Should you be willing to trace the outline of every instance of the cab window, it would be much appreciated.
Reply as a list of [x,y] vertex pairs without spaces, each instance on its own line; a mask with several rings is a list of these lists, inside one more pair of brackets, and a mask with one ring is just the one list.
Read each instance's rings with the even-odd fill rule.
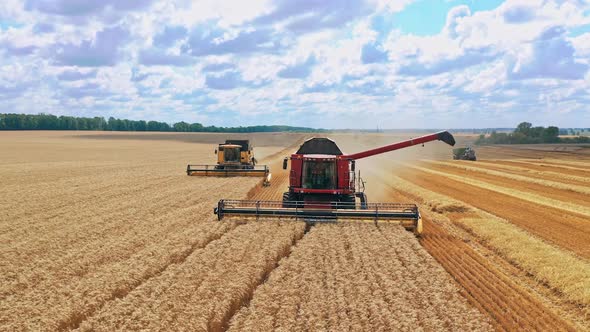
[[336,163],[333,161],[304,161],[303,168],[303,188],[312,189],[334,189],[336,186]]

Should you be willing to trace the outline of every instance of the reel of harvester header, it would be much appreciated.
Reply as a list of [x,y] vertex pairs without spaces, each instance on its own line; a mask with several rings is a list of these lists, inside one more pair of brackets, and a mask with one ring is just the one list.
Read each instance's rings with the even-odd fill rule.
[[219,144],[218,148],[215,150],[218,160],[216,165],[187,165],[186,173],[190,176],[217,176],[221,177],[244,176],[263,177],[265,186],[270,185],[271,175],[268,166],[264,165],[256,165],[257,161],[254,157],[253,147],[248,140],[226,140],[225,143]]
[[422,231],[422,224],[418,207],[414,204],[388,203],[369,203],[364,192],[364,182],[355,173],[355,161],[364,158],[432,141],[439,140],[453,146],[456,142],[448,130],[428,135],[353,154],[344,155],[335,142],[327,138],[312,138],[304,142],[294,154],[284,159],[283,168],[287,169],[290,160],[289,190],[283,194],[283,201],[220,200],[214,210],[220,220],[230,216],[263,218],[267,217],[297,219],[312,223],[321,222],[370,222],[383,221],[397,223],[419,235]]

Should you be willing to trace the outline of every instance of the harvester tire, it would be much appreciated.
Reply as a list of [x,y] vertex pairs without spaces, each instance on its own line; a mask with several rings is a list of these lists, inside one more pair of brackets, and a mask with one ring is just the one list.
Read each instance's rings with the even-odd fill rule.
[[302,204],[296,204],[290,203],[292,204],[287,204],[287,202],[292,202],[297,201],[297,197],[291,193],[289,192],[285,192],[284,194],[283,192],[283,196],[282,203],[283,201],[282,207],[285,208],[299,208],[304,207],[300,205]]
[[339,200],[341,203],[345,203],[346,204],[341,207],[344,209],[355,209],[356,207],[355,202],[356,204],[356,197],[353,195],[343,195],[345,196],[341,196]]

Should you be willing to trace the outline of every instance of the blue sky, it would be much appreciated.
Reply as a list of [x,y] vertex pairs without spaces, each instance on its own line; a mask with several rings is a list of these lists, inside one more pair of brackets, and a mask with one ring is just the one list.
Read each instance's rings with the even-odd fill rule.
[[298,1],[278,0],[225,1],[213,0],[140,0],[129,2],[113,0],[3,0],[0,7],[0,112],[49,113],[60,115],[97,116],[177,122],[181,120],[219,126],[278,124],[331,128],[442,128],[509,127],[526,120],[538,125],[557,125],[563,127],[590,127],[590,4],[584,0],[395,0],[304,0]]

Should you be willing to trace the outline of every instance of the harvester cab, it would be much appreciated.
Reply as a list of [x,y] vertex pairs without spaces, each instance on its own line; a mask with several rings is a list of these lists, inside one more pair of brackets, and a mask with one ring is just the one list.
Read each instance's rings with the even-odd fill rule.
[[414,204],[388,203],[369,203],[364,192],[364,182],[355,176],[355,160],[432,141],[439,140],[452,146],[456,143],[450,132],[444,131],[353,154],[344,154],[334,142],[327,138],[313,138],[304,142],[296,152],[282,162],[286,170],[290,160],[289,183],[288,191],[284,193],[282,201],[220,200],[214,211],[220,221],[226,216],[252,217],[288,217],[301,219],[308,222],[366,221],[375,222],[383,220],[400,224],[418,235],[422,233],[422,224],[418,207]]
[[220,144],[218,148],[214,151],[218,156],[218,160],[217,164],[225,166],[236,165],[241,164],[241,151],[240,153],[241,145],[224,144]]
[[217,156],[217,165],[187,165],[187,175],[192,176],[219,176],[223,177],[234,176],[247,176],[264,177],[263,182],[265,186],[270,185],[271,175],[269,169],[266,165],[256,165],[257,162],[254,156],[253,147],[248,140],[226,140],[225,142],[218,145],[214,152]]

